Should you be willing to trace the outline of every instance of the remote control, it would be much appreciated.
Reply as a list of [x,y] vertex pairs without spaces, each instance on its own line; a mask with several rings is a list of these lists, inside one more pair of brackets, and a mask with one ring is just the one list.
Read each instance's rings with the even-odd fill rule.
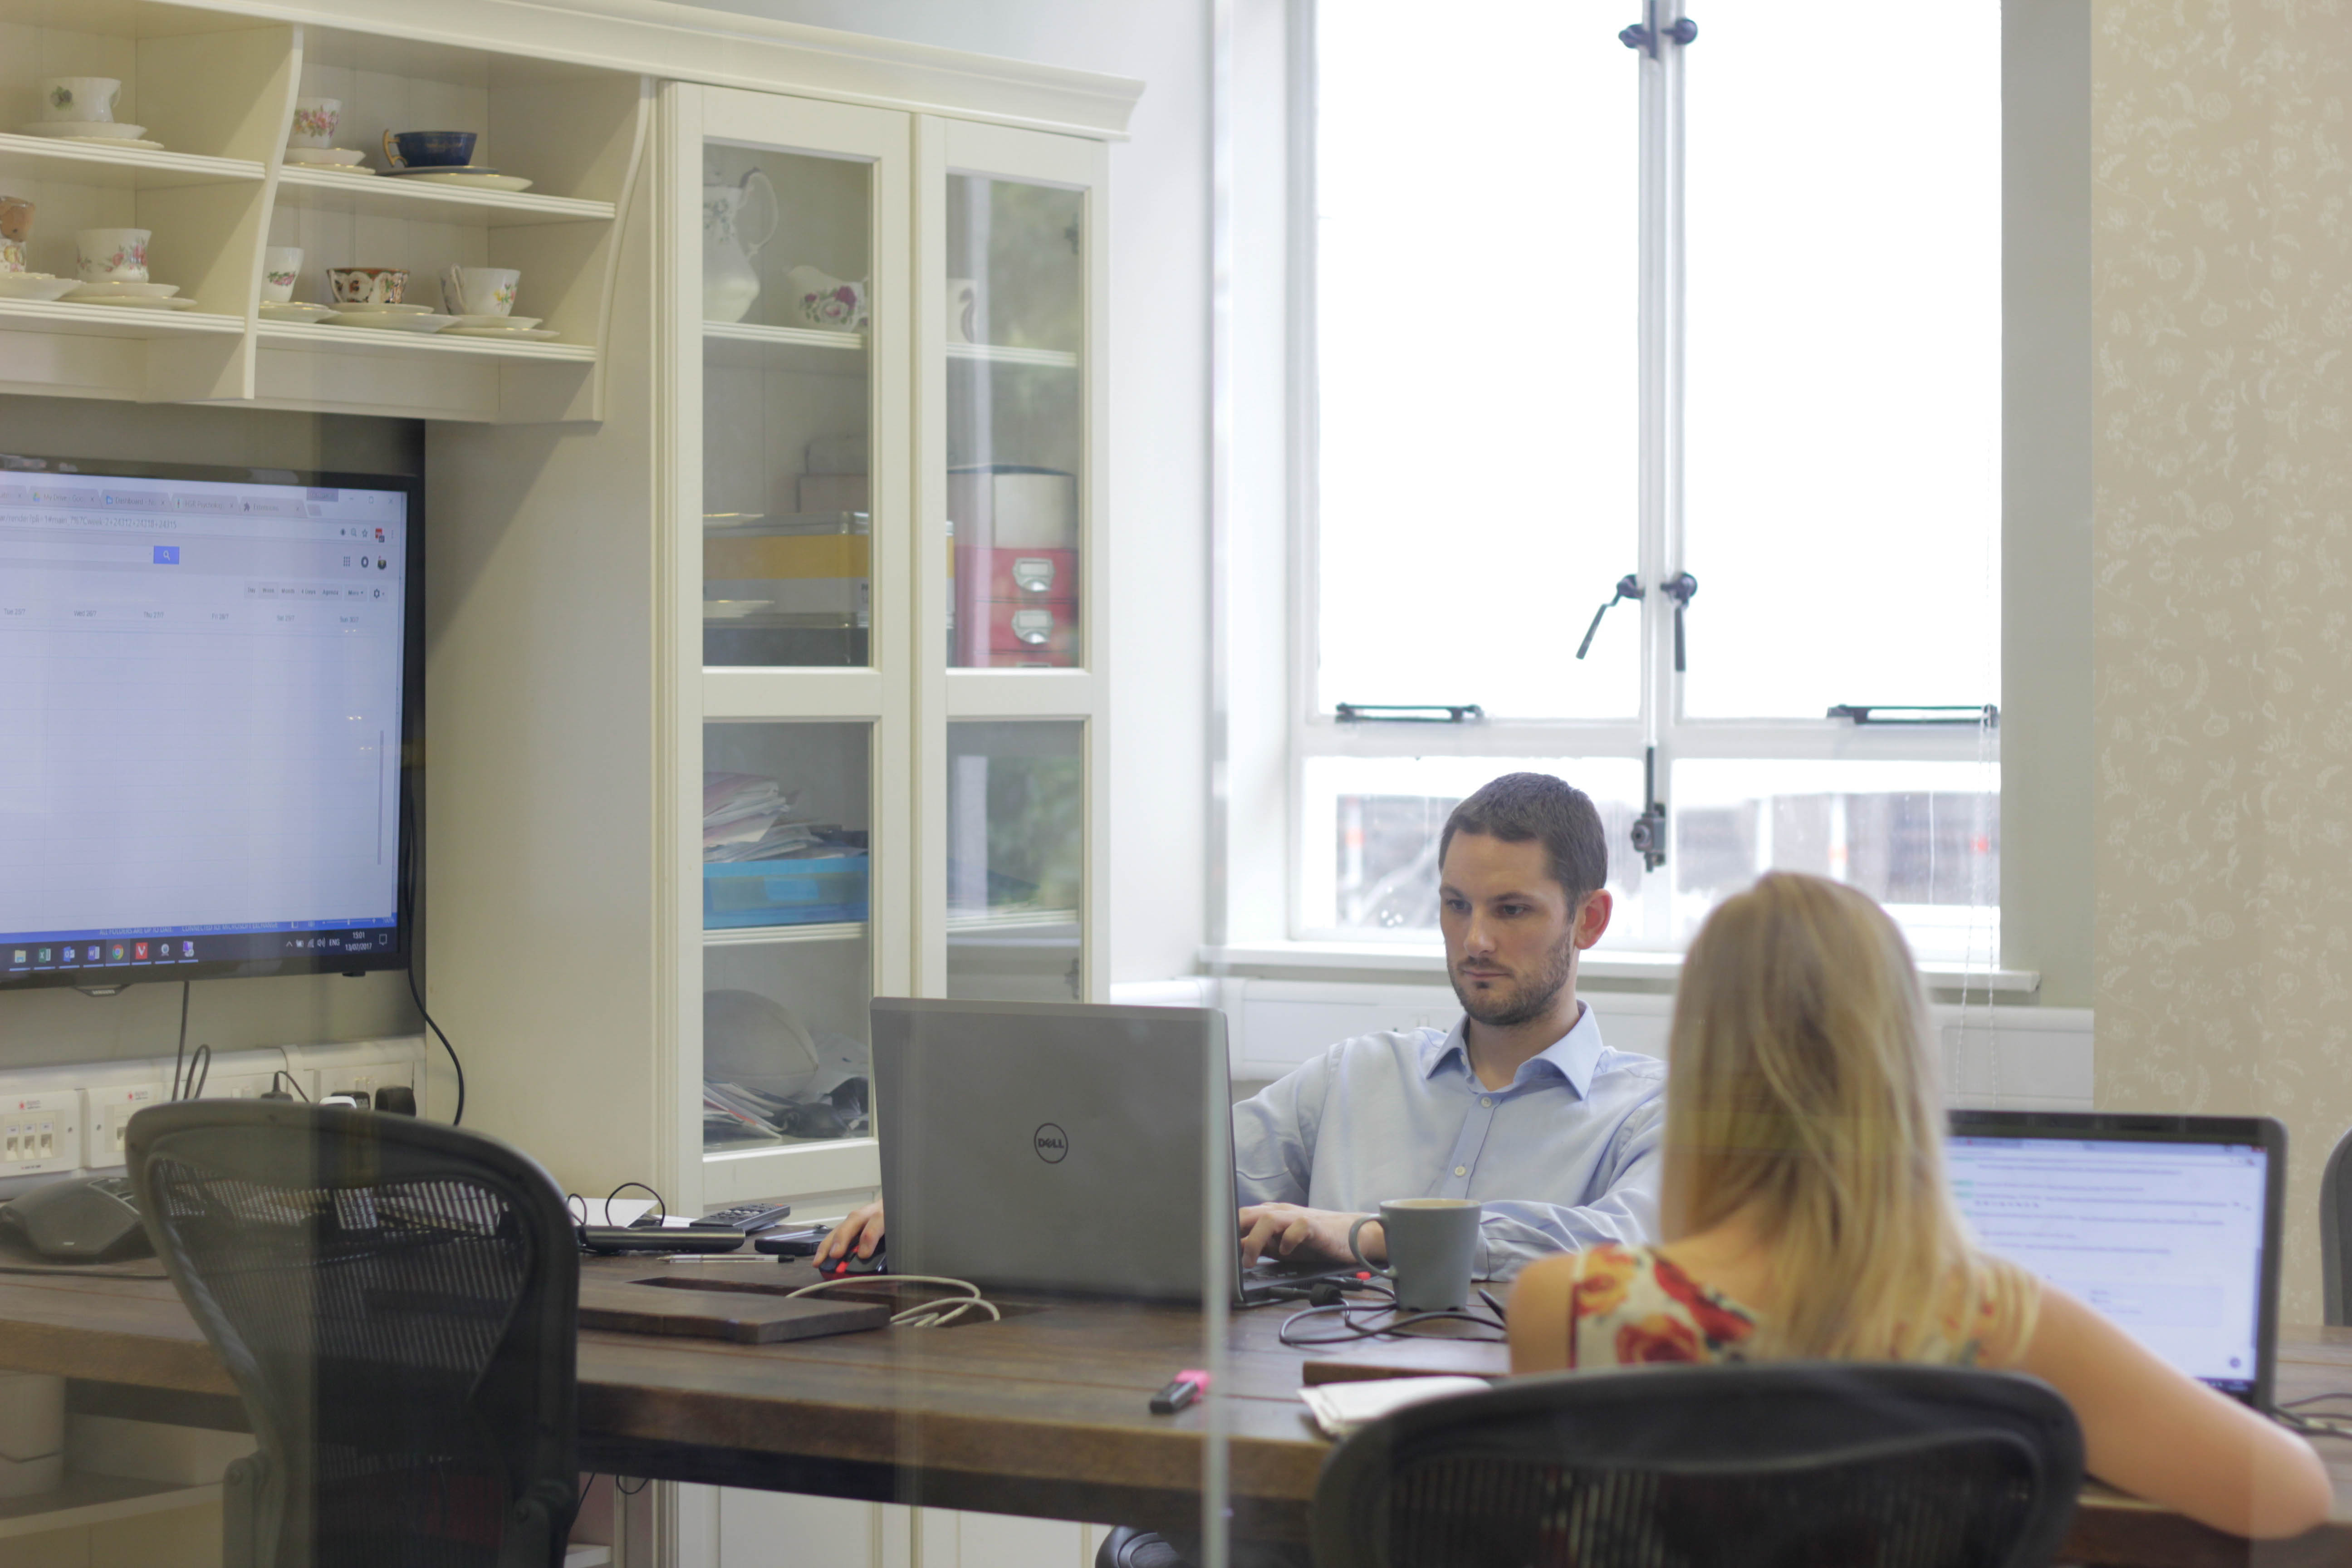
[[791,1215],[791,1205],[773,1205],[754,1203],[738,1205],[706,1214],[695,1223],[698,1226],[726,1226],[738,1233],[747,1235],[771,1227]]

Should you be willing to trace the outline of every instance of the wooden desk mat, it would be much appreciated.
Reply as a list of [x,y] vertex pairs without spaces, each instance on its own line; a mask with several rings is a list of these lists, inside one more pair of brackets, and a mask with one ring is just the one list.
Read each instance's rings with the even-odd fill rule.
[[583,1279],[579,1289],[580,1328],[628,1333],[697,1337],[742,1343],[764,1344],[884,1328],[889,1323],[891,1310],[881,1304],[821,1297],[792,1298],[774,1294],[698,1288],[693,1283],[670,1280],[617,1282]]

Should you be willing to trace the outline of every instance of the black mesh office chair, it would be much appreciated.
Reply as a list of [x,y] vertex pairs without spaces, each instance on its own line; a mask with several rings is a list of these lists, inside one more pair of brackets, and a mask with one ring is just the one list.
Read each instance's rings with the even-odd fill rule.
[[225,1483],[224,1568],[547,1568],[561,1563],[575,1502],[575,1370],[578,1278],[576,1243],[561,1194],[537,1163],[496,1140],[404,1116],[281,1102],[200,1100],[142,1110],[128,1127],[129,1173],[160,1259],[244,1395],[258,1452],[231,1468]]
[[2333,1327],[2352,1323],[2352,1304],[2347,1304],[2346,1272],[2346,1226],[2352,1224],[2352,1159],[2347,1159],[2347,1149],[2352,1149],[2352,1131],[2347,1131],[2334,1147],[2325,1167],[2320,1192],[2320,1226],[2325,1321]]
[[1946,1367],[1810,1363],[1573,1373],[1515,1380],[1486,1392],[1412,1406],[1354,1433],[1333,1452],[1319,1480],[1311,1516],[1316,1568],[2025,1568],[2049,1563],[2070,1522],[2084,1474],[2081,1436],[2070,1407],[2047,1385],[2021,1376]]

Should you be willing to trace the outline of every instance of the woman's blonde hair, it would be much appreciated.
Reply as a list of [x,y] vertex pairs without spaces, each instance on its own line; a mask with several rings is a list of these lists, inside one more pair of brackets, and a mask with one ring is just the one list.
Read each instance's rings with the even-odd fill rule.
[[1909,1360],[1983,1329],[2011,1344],[2033,1302],[2031,1281],[2012,1266],[1988,1258],[1970,1244],[1948,1190],[1926,1002],[1909,950],[1893,921],[1864,893],[1813,876],[1775,871],[1716,910],[1685,955],[1672,1029],[1663,1179],[1665,1230],[1669,1238],[1709,1230],[1738,1215],[1753,1227],[1772,1258],[1772,1308],[1760,1347],[1776,1355]]

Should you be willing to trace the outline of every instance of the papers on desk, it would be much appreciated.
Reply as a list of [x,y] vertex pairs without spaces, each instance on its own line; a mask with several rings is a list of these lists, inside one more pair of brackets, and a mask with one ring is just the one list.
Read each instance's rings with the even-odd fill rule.
[[785,791],[774,778],[714,771],[705,774],[703,854],[706,866],[845,854],[845,847],[862,846],[863,837],[833,824],[821,824],[793,815],[795,795]]
[[1297,1396],[1306,1404],[1318,1428],[1333,1438],[1345,1437],[1364,1425],[1411,1405],[1431,1400],[1486,1390],[1491,1385],[1484,1379],[1464,1376],[1423,1376],[1349,1381],[1299,1388]]

